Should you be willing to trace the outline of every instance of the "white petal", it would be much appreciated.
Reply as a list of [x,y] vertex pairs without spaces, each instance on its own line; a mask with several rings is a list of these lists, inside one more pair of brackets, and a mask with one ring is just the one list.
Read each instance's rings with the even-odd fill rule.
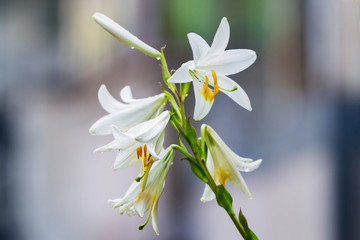
[[130,137],[124,133],[120,131],[117,127],[113,125],[112,128],[112,132],[115,139],[115,140],[104,146],[98,148],[93,152],[104,152],[111,151],[117,149],[123,149],[133,145],[135,143],[134,139]]
[[155,203],[154,207],[153,205],[152,216],[151,214],[152,220],[152,226],[156,234],[159,235],[158,219],[157,210],[158,212],[158,199]]
[[194,61],[189,61],[185,63],[177,70],[175,72],[168,80],[168,82],[173,83],[178,83],[191,82],[192,80],[192,78],[190,74],[189,73],[189,68],[194,65]]
[[140,145],[136,145],[136,146],[122,150],[119,150],[116,159],[114,163],[113,168],[115,170],[126,168],[134,165],[139,162],[136,155],[136,148]]
[[134,207],[134,203],[132,201],[131,203],[125,204],[118,208],[120,208],[120,214],[124,214],[125,212],[128,216],[132,216],[138,214],[135,211]]
[[111,134],[111,130],[110,126],[115,125],[122,130],[126,130],[138,124],[154,117],[156,113],[158,113],[159,108],[163,108],[164,107],[163,103],[167,100],[165,94],[160,94],[155,96],[138,100],[134,103],[130,104],[125,108],[120,111],[113,113],[107,115],[101,118],[92,125],[90,129],[90,133],[94,135],[102,135]]
[[247,158],[243,158],[239,156],[234,153],[234,157],[233,157],[236,167],[239,171],[248,172],[250,172],[258,168],[262,162],[262,159],[261,159],[254,161],[251,159]]
[[106,145],[105,145],[94,150],[95,153],[106,152],[121,148],[123,146],[117,141],[115,140],[111,142]]
[[153,203],[153,199],[151,195],[148,192],[144,191],[142,192],[141,192],[137,201],[135,205],[135,210],[139,215],[139,216],[143,217],[147,210],[149,210],[149,209]]
[[112,199],[108,200],[108,202],[116,204],[117,204],[123,199],[117,198],[119,199]]
[[[251,104],[249,99],[245,91],[234,81],[226,76],[218,75],[218,81],[219,87],[221,87],[219,90],[227,95],[234,101],[241,106],[250,111],[252,110]],[[227,91],[220,89],[222,88],[227,90],[231,90],[235,88],[236,86],[237,90],[231,91]]]
[[134,139],[129,136],[125,133],[120,130],[119,128],[114,125],[111,126],[111,127],[113,135],[115,139],[121,147],[118,148],[126,148],[132,145],[133,145]]
[[[205,186],[203,194],[200,200],[203,202],[205,202],[213,200],[215,197],[215,195],[211,189],[206,183]],[[214,162],[210,152],[208,148],[207,160],[206,162],[206,166],[211,176],[214,178],[214,174],[215,170],[214,166]],[[218,184],[220,183],[216,182],[214,183]]]
[[201,197],[200,201],[205,202],[213,200],[215,197],[215,195],[209,186],[206,183],[204,190],[202,197]]
[[203,69],[207,71],[214,69],[217,73],[225,75],[231,75],[242,71],[247,68],[255,62],[256,58],[256,54],[253,50],[243,49],[236,49],[234,50],[229,50],[225,51],[218,55],[214,56],[212,55],[205,58],[197,64],[197,69]]
[[209,54],[210,55],[217,54],[225,50],[226,47],[228,43],[230,35],[230,29],[229,24],[226,18],[224,17],[223,17],[215,35],[213,40]]
[[125,107],[127,106],[127,105],[120,102],[113,98],[109,92],[108,91],[105,85],[101,85],[98,92],[98,98],[100,103],[104,110],[108,112],[109,113],[113,113],[121,110]]
[[[156,154],[160,154],[163,149],[163,146],[165,138],[165,130],[163,130],[163,131],[159,136],[157,139],[157,141],[155,143],[155,147],[154,147]],[[154,156],[154,155],[152,152],[151,154]]]
[[250,198],[252,198],[251,194],[249,190],[245,181],[239,172],[235,169],[230,169],[233,171],[230,174],[229,180],[240,190],[247,196]]
[[208,170],[211,176],[214,177],[215,168],[214,167],[214,162],[211,154],[209,149],[208,147],[208,151],[206,165]]
[[120,98],[121,98],[123,102],[128,103],[134,102],[138,100],[136,99],[134,99],[132,93],[130,86],[125,86],[120,92]]
[[202,84],[195,80],[193,82],[194,93],[195,95],[195,103],[194,114],[193,118],[198,121],[202,119],[207,115],[210,110],[212,106],[214,101],[206,101],[202,94],[199,92],[203,90],[203,88]]
[[162,133],[166,126],[170,118],[170,113],[169,111],[165,111],[155,118],[142,123],[129,130],[129,133],[134,131],[135,135],[135,140],[136,140],[143,143],[151,141]]
[[120,207],[121,205],[136,201],[141,190],[141,183],[139,182],[134,181],[130,186],[124,196],[124,197],[120,199],[110,200],[108,201],[115,203],[114,208]]
[[199,59],[200,59],[206,55],[210,49],[210,48],[206,41],[200,36],[194,33],[190,33],[186,36],[188,36],[189,42],[192,49],[193,56],[195,64],[197,63]]

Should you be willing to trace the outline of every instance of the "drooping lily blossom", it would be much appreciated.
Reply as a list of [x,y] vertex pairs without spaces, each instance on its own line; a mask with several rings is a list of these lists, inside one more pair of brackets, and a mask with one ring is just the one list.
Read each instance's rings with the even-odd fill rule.
[[[203,124],[202,129],[203,137],[208,147],[208,154],[207,158],[206,165],[211,175],[214,179],[216,184],[225,186],[228,179],[239,189],[246,195],[251,199],[251,194],[244,180],[239,171],[248,172],[252,171],[258,168],[262,161],[261,159],[254,161],[249,158],[244,158],[239,156],[233,152],[210,126]],[[201,201],[209,201],[215,198],[214,194],[208,185],[206,185],[204,191]]]
[[120,130],[116,125],[112,125],[112,132],[115,139],[110,143],[95,150],[95,152],[105,152],[114,150],[118,150],[117,155],[113,168],[116,169],[125,168],[133,165],[141,161],[138,148],[144,148],[144,153],[147,159],[151,156],[153,161],[155,161],[159,158],[158,155],[161,151],[163,145],[165,134],[165,129],[168,122],[170,118],[170,111],[165,111],[155,118],[144,122],[137,125],[124,132]]
[[120,92],[120,96],[123,102],[120,102],[113,98],[104,85],[102,85],[99,90],[98,95],[99,101],[104,110],[108,112],[108,114],[101,118],[92,125],[89,131],[94,135],[105,135],[113,133],[111,127],[113,124],[117,128],[124,131],[138,124],[158,116],[164,108],[167,99],[164,93],[147,98],[133,99],[131,90],[129,86],[124,87]]
[[154,163],[149,173],[147,182],[145,187],[143,188],[141,182],[134,181],[129,188],[124,197],[120,199],[111,200],[109,201],[115,203],[114,208],[120,208],[120,214],[126,213],[130,216],[136,214],[142,218],[149,209],[150,212],[145,223],[138,228],[142,229],[147,223],[152,215],[152,224],[153,228],[157,235],[159,234],[157,211],[158,205],[158,201],[160,197],[164,187],[165,183],[165,178],[172,163],[174,156],[174,150],[170,147],[163,152],[160,160]]

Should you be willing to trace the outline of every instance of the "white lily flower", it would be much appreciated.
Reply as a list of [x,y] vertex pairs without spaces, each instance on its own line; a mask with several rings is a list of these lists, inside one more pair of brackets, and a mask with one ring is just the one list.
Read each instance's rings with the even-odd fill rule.
[[[214,179],[216,184],[225,186],[228,179],[239,189],[251,199],[251,194],[244,180],[239,171],[248,172],[252,171],[258,168],[262,161],[261,159],[254,161],[249,158],[244,158],[239,156],[232,151],[223,141],[213,129],[209,126],[204,124],[202,127],[202,134],[206,143],[208,147],[208,153],[206,165],[211,175]],[[206,185],[204,191],[201,201],[205,202],[211,200],[215,198],[214,194],[208,185]]]
[[169,147],[165,151],[162,155],[161,160],[154,163],[149,173],[148,179],[145,187],[142,191],[141,183],[134,181],[129,188],[124,197],[120,199],[110,200],[111,202],[115,203],[114,208],[120,208],[120,214],[126,213],[130,216],[136,214],[142,218],[147,211],[150,210],[150,212],[145,223],[138,228],[142,229],[148,222],[152,215],[152,224],[153,228],[157,235],[159,235],[158,221],[157,216],[158,201],[160,197],[164,187],[165,183],[165,178],[172,163],[174,156],[174,150]]
[[[195,98],[194,120],[200,120],[207,115],[211,108],[215,97],[219,91],[223,92],[238,104],[250,111],[252,110],[249,98],[243,89],[234,81],[226,76],[237,73],[249,67],[256,59],[256,54],[253,50],[243,49],[225,50],[229,40],[230,30],[227,19],[223,17],[214,38],[211,47],[206,42],[202,37],[194,33],[187,34],[192,50],[194,59],[185,63],[167,80],[172,83],[176,83],[193,82]],[[213,91],[208,87],[212,85]]]
[[116,169],[125,168],[133,165],[143,160],[144,169],[148,165],[147,161],[151,162],[158,160],[159,158],[158,154],[161,152],[165,136],[165,129],[170,117],[170,111],[165,111],[155,118],[136,125],[125,132],[121,131],[116,125],[112,125],[112,132],[115,139],[110,143],[95,150],[95,152],[105,152],[115,150],[119,151],[118,152],[113,168]]
[[151,97],[139,99],[133,99],[131,90],[129,86],[123,88],[120,93],[121,98],[124,103],[118,101],[113,98],[104,85],[99,88],[98,95],[99,101],[101,105],[109,114],[101,118],[92,125],[89,131],[94,135],[106,135],[112,133],[111,125],[115,125],[119,130],[126,130],[140,123],[158,116],[164,108],[167,98],[164,93]]
[[157,50],[145,43],[129,32],[121,26],[105,15],[100,13],[96,13],[92,15],[96,23],[97,23],[104,29],[112,35],[121,42],[126,44],[133,48],[135,48],[144,53],[152,57],[160,58],[161,54],[158,50]]

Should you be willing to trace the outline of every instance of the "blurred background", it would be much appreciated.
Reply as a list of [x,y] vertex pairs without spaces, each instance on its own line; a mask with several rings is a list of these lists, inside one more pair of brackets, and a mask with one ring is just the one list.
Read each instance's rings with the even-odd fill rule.
[[[315,240],[360,239],[360,114],[360,0],[275,0],[271,1],[259,0],[75,0],[0,0],[0,239],[174,239],[239,239],[240,235],[224,211],[213,202],[203,203],[199,202],[204,186],[192,173],[188,164],[177,156],[167,178],[167,183],[159,204],[160,237],[155,236],[150,223],[142,232],[136,229],[145,219],[119,215],[106,200],[122,197],[139,170],[138,166],[118,171],[111,170],[116,153],[94,154],[92,150],[109,142],[112,136],[94,137],[88,133],[89,127],[105,113],[97,101],[97,91],[101,84],[106,84],[111,93],[117,98],[122,86],[131,85],[135,97],[145,97],[160,93],[161,72],[159,62],[118,42],[91,19],[93,12],[103,12],[150,45],[158,49],[165,45],[169,68],[175,69],[193,57],[185,34],[192,32],[199,33],[210,45],[222,17],[227,16],[232,32],[228,48],[248,48],[256,51],[258,60],[248,69],[231,77],[247,91],[254,111],[248,113],[223,94],[219,94],[211,111],[203,121],[212,126],[232,149],[241,156],[264,160],[257,171],[243,174],[254,198],[249,200],[229,183],[236,210],[241,207],[251,227],[260,239],[275,240]],[[166,145],[174,142],[177,135],[169,124]],[[193,93],[190,91],[186,114],[191,115],[193,111]]]

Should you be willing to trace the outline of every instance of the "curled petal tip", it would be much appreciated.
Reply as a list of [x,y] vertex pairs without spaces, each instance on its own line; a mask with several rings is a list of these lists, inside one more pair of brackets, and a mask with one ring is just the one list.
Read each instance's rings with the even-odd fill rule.
[[92,15],[92,19],[96,21],[96,19],[102,14],[100,13],[96,12]]
[[89,131],[90,134],[94,136],[96,135],[96,133],[94,129],[92,128],[90,128]]
[[227,21],[227,18],[225,17],[223,17],[221,21]]

